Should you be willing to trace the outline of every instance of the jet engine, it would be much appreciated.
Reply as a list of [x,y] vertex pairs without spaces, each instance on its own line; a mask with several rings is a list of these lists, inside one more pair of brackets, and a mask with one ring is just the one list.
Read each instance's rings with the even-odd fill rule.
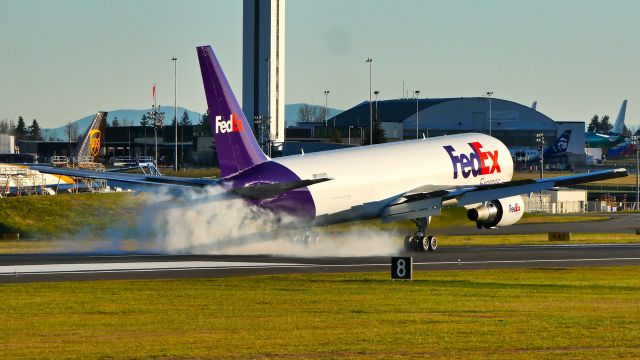
[[524,212],[524,202],[521,196],[514,196],[512,197],[504,198],[491,201],[479,206],[472,208],[467,211],[468,220],[475,221],[478,228],[489,228],[507,226],[512,225],[519,221],[522,217]]

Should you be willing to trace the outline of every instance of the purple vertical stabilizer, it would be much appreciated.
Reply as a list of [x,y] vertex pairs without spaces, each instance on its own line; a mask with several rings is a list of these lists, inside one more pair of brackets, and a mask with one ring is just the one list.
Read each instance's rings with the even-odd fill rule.
[[260,148],[237,100],[211,47],[203,46],[197,49],[206,97],[208,105],[211,128],[215,141],[217,156],[222,177],[226,177],[244,170],[268,160]]

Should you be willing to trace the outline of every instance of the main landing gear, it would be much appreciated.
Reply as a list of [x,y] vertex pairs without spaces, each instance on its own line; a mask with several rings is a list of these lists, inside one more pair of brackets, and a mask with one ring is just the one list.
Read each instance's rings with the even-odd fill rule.
[[409,235],[405,237],[404,242],[404,247],[405,251],[429,251],[431,252],[437,250],[437,240],[435,236],[431,235],[425,236],[425,232],[430,222],[430,217],[425,218],[420,218],[411,220],[417,225],[417,231],[413,235]]

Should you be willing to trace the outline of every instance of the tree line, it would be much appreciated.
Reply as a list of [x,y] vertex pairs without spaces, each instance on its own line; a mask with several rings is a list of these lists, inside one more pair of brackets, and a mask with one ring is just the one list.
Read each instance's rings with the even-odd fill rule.
[[[588,126],[587,131],[590,132],[594,132],[598,133],[605,134],[609,133],[613,128],[613,126],[610,122],[610,117],[607,115],[600,117],[598,115],[594,115],[591,119]],[[622,135],[626,137],[631,137],[633,134],[631,130],[625,125],[624,126]]]
[[34,140],[36,141],[43,140],[42,131],[36,119],[33,120],[30,126],[27,126],[22,116],[19,116],[17,124],[11,119],[6,119],[0,120],[0,134],[6,134],[15,136],[16,140]]

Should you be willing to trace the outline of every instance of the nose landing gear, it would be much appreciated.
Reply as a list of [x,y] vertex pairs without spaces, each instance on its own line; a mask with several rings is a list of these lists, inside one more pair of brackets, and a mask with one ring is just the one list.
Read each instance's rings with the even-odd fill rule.
[[425,232],[430,222],[430,217],[425,218],[420,218],[411,220],[417,225],[417,231],[413,235],[409,235],[405,237],[404,242],[404,247],[405,251],[421,251],[419,252],[427,251],[431,252],[437,250],[437,240],[435,236],[431,235],[425,236]]

